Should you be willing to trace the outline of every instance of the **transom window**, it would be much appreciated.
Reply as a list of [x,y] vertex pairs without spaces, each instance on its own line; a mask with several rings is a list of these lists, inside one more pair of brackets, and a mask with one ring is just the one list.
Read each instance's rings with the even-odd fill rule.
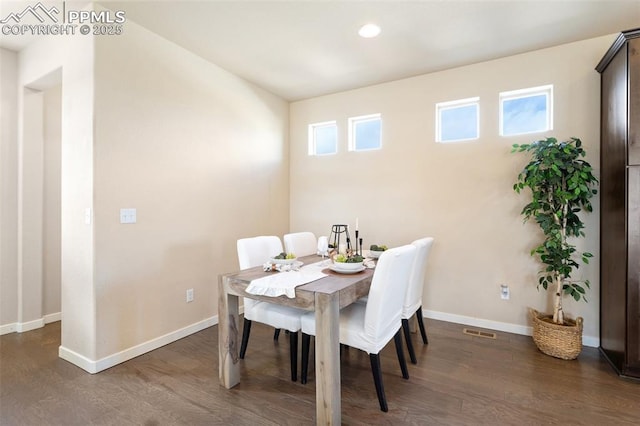
[[452,142],[472,140],[479,138],[479,97],[474,97],[458,100],[439,103],[436,104],[436,142]]
[[381,149],[381,114],[372,114],[370,115],[349,118],[348,122],[349,128],[349,138],[348,147],[349,151],[359,151]]
[[507,136],[548,131],[553,129],[552,111],[553,97],[553,86],[551,85],[537,87],[517,90],[500,93],[500,136]]
[[308,155],[328,155],[337,153],[337,126],[336,121],[329,121],[327,122],[317,123],[309,125],[309,130]]

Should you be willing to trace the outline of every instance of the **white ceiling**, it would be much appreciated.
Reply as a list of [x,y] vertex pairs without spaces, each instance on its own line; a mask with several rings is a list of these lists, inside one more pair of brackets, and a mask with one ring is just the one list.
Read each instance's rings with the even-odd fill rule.
[[[219,66],[288,100],[297,100],[478,62],[640,27],[640,0],[483,1],[479,0],[401,1],[318,1],[241,1],[103,1],[98,3],[113,10],[124,10],[128,21],[134,21]],[[359,26],[372,21],[383,27],[381,35],[374,39],[362,39],[357,34]],[[16,36],[0,36],[0,46],[18,50],[29,40],[19,41]],[[3,1],[1,19],[6,13],[8,2]]]

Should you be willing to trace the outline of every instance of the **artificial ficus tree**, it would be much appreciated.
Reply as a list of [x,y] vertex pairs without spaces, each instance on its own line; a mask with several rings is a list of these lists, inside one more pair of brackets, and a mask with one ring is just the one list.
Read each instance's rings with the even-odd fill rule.
[[589,289],[589,281],[572,280],[572,273],[580,266],[578,259],[587,265],[592,254],[587,252],[579,253],[569,238],[584,237],[584,225],[577,213],[583,211],[592,212],[592,206],[590,200],[597,192],[598,179],[592,174],[592,166],[582,158],[587,155],[579,138],[574,138],[561,142],[552,137],[527,144],[514,144],[511,152],[528,152],[531,156],[530,161],[519,174],[513,188],[518,194],[525,188],[530,188],[532,199],[521,211],[525,222],[533,218],[540,227],[545,237],[543,242],[531,251],[531,256],[538,256],[545,267],[540,273],[538,285],[546,289],[551,288],[555,290],[553,323],[564,324],[562,301],[563,295],[570,295],[577,301],[583,300],[587,301],[585,287]]

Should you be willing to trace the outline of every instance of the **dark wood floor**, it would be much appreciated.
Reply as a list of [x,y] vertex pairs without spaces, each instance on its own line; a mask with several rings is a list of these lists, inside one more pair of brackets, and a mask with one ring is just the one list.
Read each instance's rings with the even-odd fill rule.
[[[272,329],[254,323],[246,358],[241,364],[241,384],[230,391],[220,387],[218,380],[217,343],[217,325],[208,329],[95,375],[91,375],[56,356],[60,340],[60,322],[37,330],[0,336],[0,425],[312,425],[315,417],[315,383],[312,371],[308,386],[289,381],[288,342],[283,333],[279,343],[272,341]],[[538,425],[543,424],[640,425],[640,383],[619,379],[595,348],[585,348],[577,361],[562,361],[539,353],[529,337],[498,332],[495,340],[464,335],[462,325],[426,320],[431,344],[425,346],[413,335],[418,354],[418,365],[410,365],[411,378],[407,381],[401,378],[393,343],[383,350],[382,366],[389,405],[389,413],[379,411],[367,355],[352,348],[343,353],[342,382],[342,421],[348,425],[468,425]]]

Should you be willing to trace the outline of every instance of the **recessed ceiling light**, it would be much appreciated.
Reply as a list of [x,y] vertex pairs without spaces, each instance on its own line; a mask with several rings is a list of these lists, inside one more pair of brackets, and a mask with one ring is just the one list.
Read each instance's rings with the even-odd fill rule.
[[362,26],[358,32],[358,34],[362,37],[367,38],[371,38],[375,37],[379,35],[381,31],[381,29],[378,25],[374,24],[367,24],[363,26]]

